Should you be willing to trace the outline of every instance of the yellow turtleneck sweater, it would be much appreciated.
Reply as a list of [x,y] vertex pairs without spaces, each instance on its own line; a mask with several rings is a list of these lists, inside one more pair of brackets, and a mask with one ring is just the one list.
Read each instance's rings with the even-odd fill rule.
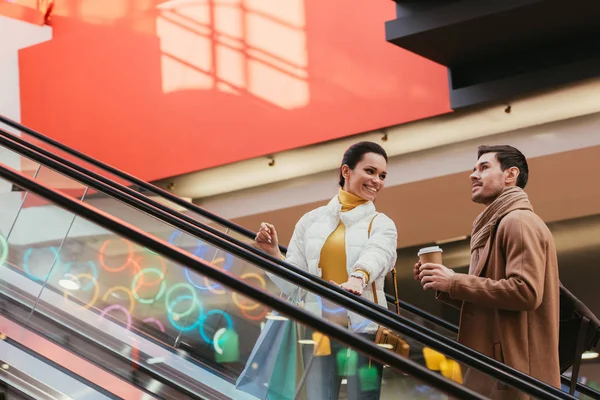
[[[348,278],[345,239],[345,227],[341,220],[335,231],[328,237],[321,250],[319,266],[322,271],[322,279],[328,281],[333,281],[339,284],[346,282]],[[346,311],[339,306],[323,299],[323,316],[327,319],[342,325],[347,326],[348,323]],[[338,200],[342,206],[341,212],[346,212],[351,210],[360,205],[369,202],[340,188],[338,196]]]

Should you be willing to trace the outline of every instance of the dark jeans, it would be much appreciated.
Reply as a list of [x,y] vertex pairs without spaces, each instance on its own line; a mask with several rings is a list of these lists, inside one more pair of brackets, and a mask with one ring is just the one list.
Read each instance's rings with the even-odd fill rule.
[[[361,353],[358,353],[357,373],[348,377],[340,376],[343,371],[338,371],[337,354],[341,351],[346,351],[347,347],[339,343],[331,340],[331,355],[323,356],[316,356],[310,365],[309,364],[313,356],[313,345],[303,345],[303,352],[305,367],[310,368],[307,372],[306,380],[304,384],[308,400],[338,400],[342,379],[347,379],[347,391],[349,400],[379,400],[380,396],[382,378],[383,366],[371,361],[371,366],[377,369],[376,390],[362,391],[358,372],[362,367],[369,366],[369,359]],[[374,341],[376,335],[372,334],[359,334],[370,341]],[[307,338],[311,338],[313,332],[307,332]]]

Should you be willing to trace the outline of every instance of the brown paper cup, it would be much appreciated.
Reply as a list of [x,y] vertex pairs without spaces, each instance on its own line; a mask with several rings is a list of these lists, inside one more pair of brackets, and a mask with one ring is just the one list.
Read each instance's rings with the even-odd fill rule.
[[443,250],[438,246],[423,248],[419,250],[418,254],[421,264],[431,263],[438,264],[442,264],[442,256]]

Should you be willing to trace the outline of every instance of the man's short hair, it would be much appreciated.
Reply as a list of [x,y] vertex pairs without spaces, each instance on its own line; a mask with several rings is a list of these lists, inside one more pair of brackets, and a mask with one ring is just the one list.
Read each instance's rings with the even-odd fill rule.
[[478,147],[478,160],[483,154],[490,153],[496,153],[496,157],[500,164],[502,171],[512,167],[516,167],[519,169],[520,173],[517,179],[517,186],[524,189],[527,183],[529,170],[526,158],[518,149],[508,145],[491,145],[493,146],[483,145]]

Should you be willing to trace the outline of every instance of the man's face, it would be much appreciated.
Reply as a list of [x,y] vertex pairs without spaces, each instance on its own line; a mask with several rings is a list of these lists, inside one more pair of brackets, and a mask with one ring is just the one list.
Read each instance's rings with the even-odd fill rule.
[[514,185],[509,178],[511,168],[502,172],[501,165],[496,157],[496,153],[486,153],[481,156],[477,162],[470,177],[472,182],[472,190],[471,194],[473,202],[488,205],[492,203],[501,193],[505,187]]

